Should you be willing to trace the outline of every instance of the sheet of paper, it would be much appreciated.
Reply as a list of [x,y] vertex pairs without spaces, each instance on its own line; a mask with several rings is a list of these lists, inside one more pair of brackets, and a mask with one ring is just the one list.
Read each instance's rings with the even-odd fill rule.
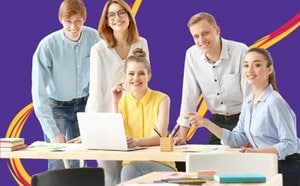
[[28,146],[27,150],[32,151],[64,151],[67,147],[68,146],[64,143],[49,143],[41,141],[38,141],[34,142],[30,145]]
[[177,150],[179,150],[183,152],[202,152],[204,153],[211,152],[219,149],[217,147],[203,146],[189,146],[185,145],[183,146],[178,146],[174,148]]

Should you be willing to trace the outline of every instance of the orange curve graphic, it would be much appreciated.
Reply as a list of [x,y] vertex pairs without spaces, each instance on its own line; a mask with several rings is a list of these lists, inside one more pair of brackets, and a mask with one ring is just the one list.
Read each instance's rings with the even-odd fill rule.
[[[19,112],[14,118],[10,124],[6,134],[6,137],[19,137],[23,127],[31,113],[33,112],[33,105],[34,104],[30,103]],[[21,159],[10,159],[8,166],[10,172],[17,183],[18,185],[29,186],[30,186],[30,183],[31,177],[25,169],[20,160]],[[136,16],[137,13],[140,6],[142,2],[142,0],[135,0],[132,6],[131,5],[133,15]]]
[[[258,47],[267,49],[268,48],[274,45],[281,40],[298,28],[300,24],[300,13],[296,14],[296,15],[283,25],[271,33],[264,37],[260,39],[250,46],[250,48],[253,48]],[[207,112],[207,106],[203,99],[203,95],[200,95],[198,102],[199,107],[198,112],[200,116],[204,116]],[[187,136],[187,140],[191,139],[195,133],[197,129],[193,126],[192,126],[189,131]]]
[[[296,16],[291,19],[285,24],[270,34],[260,39],[249,47],[257,47],[268,48],[272,46],[284,38],[298,28],[300,23],[300,15],[299,12]],[[33,111],[33,104],[31,103],[26,106],[20,111],[18,112],[9,125],[5,137],[20,137],[21,132],[28,118]],[[29,186],[31,177],[25,169],[21,163],[20,159],[10,159],[8,166],[10,172],[17,183],[19,185]],[[203,117],[207,112],[207,107],[201,94],[198,101],[199,106],[198,113]],[[132,6],[133,13],[135,16],[143,0],[135,0]],[[196,131],[196,128],[192,127],[189,131],[187,138],[189,140],[191,139]]]

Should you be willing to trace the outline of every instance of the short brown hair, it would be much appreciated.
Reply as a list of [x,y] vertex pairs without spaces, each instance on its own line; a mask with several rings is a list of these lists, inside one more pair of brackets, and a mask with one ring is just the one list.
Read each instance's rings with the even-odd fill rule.
[[59,8],[59,11],[58,16],[60,21],[63,18],[69,18],[74,15],[80,15],[85,21],[87,17],[87,13],[86,8],[82,0],[63,0]]
[[122,0],[108,0],[105,5],[103,9],[101,17],[99,21],[98,32],[101,37],[107,44],[109,48],[114,48],[116,45],[116,39],[114,38],[113,31],[108,25],[108,21],[107,17],[108,9],[111,4],[115,3],[119,5],[127,12],[129,19],[128,33],[127,38],[127,42],[131,44],[139,41],[139,35],[135,19],[133,16],[130,6],[124,1]]
[[189,20],[187,25],[189,28],[193,25],[197,23],[202,20],[206,20],[207,21],[211,24],[216,27],[218,26],[216,21],[213,15],[210,14],[205,12],[200,12],[192,16]]

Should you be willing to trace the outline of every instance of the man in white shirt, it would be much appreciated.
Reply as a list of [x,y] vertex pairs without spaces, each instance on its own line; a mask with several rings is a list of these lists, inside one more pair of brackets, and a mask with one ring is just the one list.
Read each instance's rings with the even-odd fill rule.
[[[197,108],[197,101],[201,93],[202,94],[210,112],[212,113],[212,121],[221,127],[226,128],[231,130],[235,127],[238,120],[244,95],[246,91],[246,83],[242,78],[241,74],[244,55],[248,48],[245,44],[220,38],[220,29],[212,15],[204,12],[200,12],[192,16],[188,22],[188,26],[195,43],[195,45],[191,46],[186,52],[184,72],[181,108],[180,115],[176,121],[180,125],[179,134],[174,143],[177,144],[186,144],[186,138],[190,124],[185,117],[190,112],[195,112]],[[211,133],[209,141],[209,144],[220,144],[220,140]]]

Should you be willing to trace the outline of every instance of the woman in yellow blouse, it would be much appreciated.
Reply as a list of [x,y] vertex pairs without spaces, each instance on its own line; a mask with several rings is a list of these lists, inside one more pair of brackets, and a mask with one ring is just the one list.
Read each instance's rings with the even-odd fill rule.
[[[127,138],[128,147],[141,146],[148,146],[159,145],[159,137],[155,132],[153,128],[156,127],[160,132],[162,136],[166,136],[169,122],[170,99],[167,95],[161,92],[152,90],[148,87],[148,83],[151,78],[151,68],[149,63],[146,58],[145,53],[141,48],[136,48],[133,53],[133,55],[127,58],[125,65],[125,82],[115,85],[112,91],[113,95],[113,105],[115,112],[121,112],[123,116]],[[146,162],[130,161],[132,162],[124,161],[121,173],[121,182],[155,171],[174,171],[176,170],[174,162],[158,162],[152,161]]]

